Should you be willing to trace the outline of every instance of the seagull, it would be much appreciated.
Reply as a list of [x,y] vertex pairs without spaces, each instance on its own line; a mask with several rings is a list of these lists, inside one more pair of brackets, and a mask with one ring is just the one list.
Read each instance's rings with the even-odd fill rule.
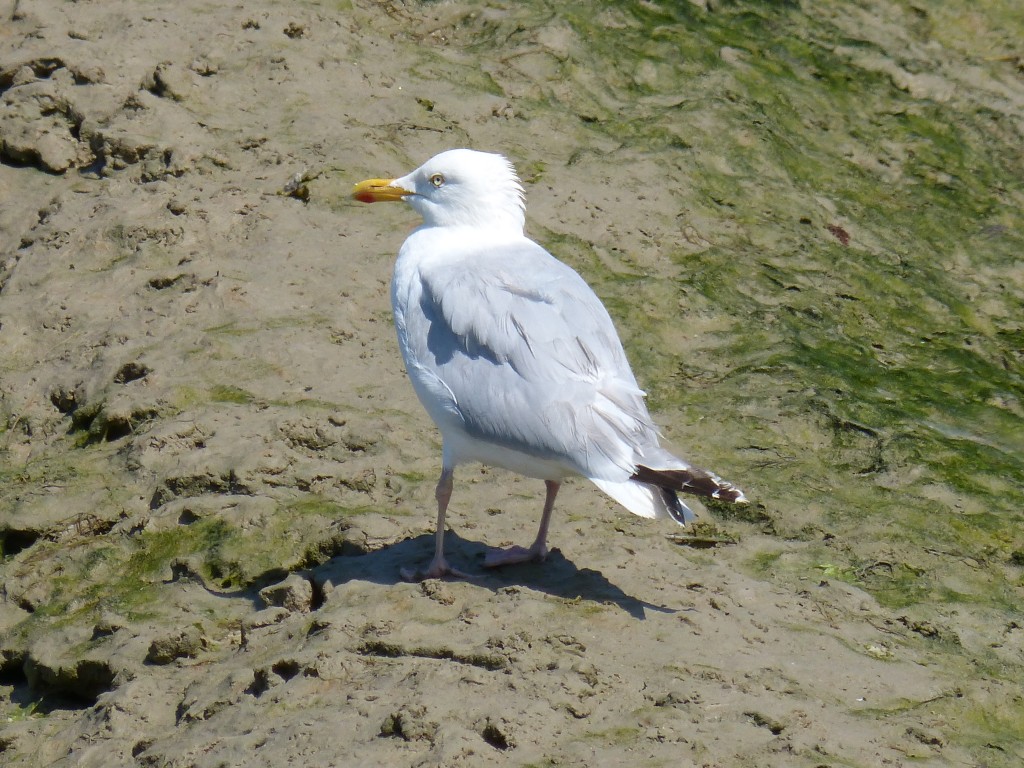
[[398,342],[412,386],[442,436],[442,470],[436,487],[437,515],[434,557],[425,570],[402,570],[402,577],[410,582],[446,576],[470,578],[449,564],[444,553],[445,516],[452,493],[455,467],[468,462],[479,462],[545,481],[546,493],[539,529],[532,546],[490,550],[484,558],[485,568],[546,559],[549,523],[560,484],[569,476],[583,476],[632,513],[645,518],[669,518],[684,525],[696,516],[678,496],[678,491],[742,504],[747,501],[740,488],[664,450],[607,308],[580,275],[525,235],[525,193],[511,163],[501,155],[462,148],[441,152],[407,175],[397,179],[368,179],[355,185],[352,196],[360,202],[405,201],[424,219],[400,247],[391,282],[391,299]]

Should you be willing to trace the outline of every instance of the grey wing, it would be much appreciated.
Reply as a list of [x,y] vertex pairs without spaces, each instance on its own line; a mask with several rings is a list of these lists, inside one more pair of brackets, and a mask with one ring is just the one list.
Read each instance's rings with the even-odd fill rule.
[[530,240],[457,262],[422,270],[421,318],[427,327],[417,335],[426,342],[417,354],[418,362],[433,371],[450,394],[464,429],[471,436],[546,459],[556,459],[585,476],[618,479],[634,470],[645,449],[657,450],[657,437],[611,319],[598,298],[580,276]]

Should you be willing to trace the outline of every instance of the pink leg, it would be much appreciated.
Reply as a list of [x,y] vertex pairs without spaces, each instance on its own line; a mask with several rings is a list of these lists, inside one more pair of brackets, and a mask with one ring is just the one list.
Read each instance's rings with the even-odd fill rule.
[[446,510],[451,497],[453,485],[453,469],[444,468],[439,479],[435,492],[435,496],[438,504],[438,512],[435,536],[435,554],[426,571],[402,569],[400,573],[403,580],[408,581],[420,581],[449,575],[459,578],[471,578],[471,576],[452,567],[447,562],[443,554]]
[[488,568],[525,562],[542,561],[546,559],[548,552],[546,541],[550,519],[553,509],[556,496],[560,486],[559,482],[550,480],[545,481],[546,489],[546,497],[539,529],[534,543],[528,548],[516,546],[505,549],[491,549],[485,557],[484,566]]

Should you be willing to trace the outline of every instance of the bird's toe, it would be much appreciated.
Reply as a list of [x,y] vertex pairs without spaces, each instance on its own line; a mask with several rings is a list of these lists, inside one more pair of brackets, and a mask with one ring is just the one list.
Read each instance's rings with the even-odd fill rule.
[[514,546],[502,549],[498,548],[490,549],[485,556],[483,565],[488,568],[492,568],[527,562],[540,562],[546,559],[548,551],[546,546],[535,546],[529,548]]

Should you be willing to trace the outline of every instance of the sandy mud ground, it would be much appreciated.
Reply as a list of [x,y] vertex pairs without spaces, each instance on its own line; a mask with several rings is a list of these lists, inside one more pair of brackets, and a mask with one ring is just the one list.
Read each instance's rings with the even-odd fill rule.
[[[548,2],[2,2],[0,33],[0,764],[15,766],[1018,766],[1024,758],[1024,429],[1023,17],[1015,2],[615,3],[573,10]],[[665,436],[688,456],[742,486],[755,503],[744,509],[711,507],[692,530],[633,518],[581,481],[560,493],[549,562],[488,573],[473,581],[400,582],[399,568],[429,559],[440,442],[406,381],[391,326],[387,289],[393,256],[416,217],[402,206],[359,206],[346,198],[356,180],[405,173],[436,152],[461,145],[506,153],[527,186],[529,233],[584,274],[609,307]],[[474,466],[460,470],[449,518],[450,559],[478,571],[485,546],[531,540],[543,497],[541,483]]]

